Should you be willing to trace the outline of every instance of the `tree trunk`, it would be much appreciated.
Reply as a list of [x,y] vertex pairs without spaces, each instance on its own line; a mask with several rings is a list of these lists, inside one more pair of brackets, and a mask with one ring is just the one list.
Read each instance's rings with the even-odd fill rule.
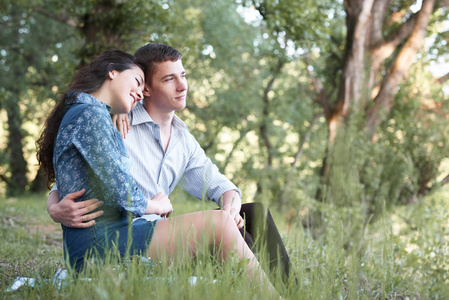
[[23,145],[23,133],[21,128],[22,122],[22,118],[19,105],[19,92],[16,90],[13,94],[17,99],[8,103],[6,108],[7,112],[9,132],[8,146],[9,162],[10,170],[11,174],[7,188],[8,195],[15,195],[24,192],[27,184],[26,171],[27,173],[27,164],[24,158]]
[[270,102],[268,94],[272,90],[274,82],[279,74],[280,74],[285,62],[284,60],[280,58],[276,67],[267,85],[264,90],[263,97],[263,105],[264,103],[262,114],[263,114],[262,118],[262,122],[259,128],[261,139],[264,145],[267,150],[267,166],[272,166],[273,160],[273,147],[269,139],[269,135],[267,131],[267,121],[269,116],[270,110]]
[[84,15],[82,22],[83,26],[80,27],[82,34],[85,38],[85,43],[80,52],[80,65],[82,65],[90,60],[91,57],[111,48],[122,49],[124,48],[124,37],[119,29],[123,20],[119,19],[121,18],[120,3],[116,1],[103,0],[96,4],[90,12]]
[[47,179],[45,175],[44,177],[43,171],[41,165],[35,177],[31,183],[30,187],[30,191],[33,192],[43,192],[47,191]]
[[[328,122],[328,140],[329,142],[322,166],[321,173],[322,178],[321,182],[326,186],[329,182],[329,177],[332,161],[332,146],[339,131],[348,120],[350,115],[351,109],[353,110],[366,100],[366,95],[363,95],[363,87],[367,79],[365,75],[365,68],[367,60],[367,50],[369,42],[370,31],[372,27],[372,19],[371,12],[374,0],[361,1],[345,1],[345,7],[347,14],[347,34],[344,61],[344,67],[340,84],[338,96],[336,104],[330,109],[326,106],[323,106]],[[322,191],[320,187],[316,196],[318,200],[322,200]]]
[[389,69],[386,76],[383,81],[373,107],[367,112],[367,127],[369,135],[373,134],[376,128],[382,119],[382,112],[388,112],[391,108],[393,104],[394,95],[396,88],[402,80],[412,64],[416,55],[422,44],[429,21],[431,15],[433,11],[435,0],[427,0],[423,1],[421,10],[418,12],[416,21],[414,24],[412,32],[404,46],[401,49],[393,64],[391,69]]

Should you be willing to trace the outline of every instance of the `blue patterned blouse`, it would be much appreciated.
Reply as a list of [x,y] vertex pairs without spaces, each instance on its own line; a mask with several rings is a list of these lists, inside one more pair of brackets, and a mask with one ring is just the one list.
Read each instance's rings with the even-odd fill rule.
[[81,201],[94,198],[104,201],[105,215],[109,207],[113,211],[123,212],[125,210],[137,216],[143,216],[147,205],[147,200],[137,186],[129,172],[130,162],[120,134],[113,126],[110,114],[110,106],[85,93],[81,93],[67,104],[67,111],[61,123],[55,143],[53,162],[55,169],[56,179],[58,183],[60,200],[68,194],[86,188],[86,193],[75,201]]

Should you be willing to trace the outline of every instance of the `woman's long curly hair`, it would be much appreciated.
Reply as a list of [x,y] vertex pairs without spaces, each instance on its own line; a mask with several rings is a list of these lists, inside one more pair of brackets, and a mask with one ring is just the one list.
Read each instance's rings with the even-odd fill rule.
[[47,176],[47,186],[50,187],[55,181],[55,173],[53,163],[53,159],[54,147],[59,127],[66,112],[66,106],[68,102],[82,92],[90,94],[96,92],[103,84],[108,77],[108,73],[113,70],[121,72],[134,67],[140,67],[145,72],[143,66],[137,62],[135,57],[132,55],[120,50],[110,50],[104,52],[95,58],[88,64],[79,70],[74,77],[71,83],[59,97],[56,105],[46,120],[40,136],[36,142],[37,150],[37,159]]

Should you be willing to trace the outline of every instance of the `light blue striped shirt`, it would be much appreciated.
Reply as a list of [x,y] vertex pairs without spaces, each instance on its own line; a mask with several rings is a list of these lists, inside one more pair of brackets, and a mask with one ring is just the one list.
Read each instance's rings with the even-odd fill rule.
[[131,128],[124,141],[131,161],[130,173],[136,181],[138,186],[146,197],[153,198],[157,193],[162,192],[168,195],[173,191],[177,184],[181,185],[184,190],[198,199],[209,199],[219,204],[220,197],[225,191],[236,190],[240,195],[240,190],[218,170],[217,166],[206,156],[204,151],[194,137],[190,134],[186,125],[175,115],[172,122],[172,132],[166,153],[161,143],[160,128],[151,118],[140,101],[130,113],[130,120]]

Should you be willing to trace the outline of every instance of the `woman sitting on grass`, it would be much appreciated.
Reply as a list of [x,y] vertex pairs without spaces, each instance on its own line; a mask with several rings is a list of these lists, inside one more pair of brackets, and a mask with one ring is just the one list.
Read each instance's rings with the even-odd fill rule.
[[[258,262],[240,234],[236,224],[227,212],[214,210],[193,213],[151,222],[141,219],[131,223],[128,218],[148,214],[157,214],[168,217],[173,209],[167,195],[159,194],[152,199],[145,199],[129,172],[129,160],[120,133],[114,128],[110,115],[128,113],[136,102],[141,99],[144,85],[144,73],[133,56],[122,51],[106,51],[79,71],[47,119],[42,133],[38,141],[38,161],[46,171],[50,183],[57,181],[60,201],[68,194],[86,187],[86,191],[77,201],[95,198],[104,201],[104,214],[96,219],[96,225],[86,228],[70,228],[63,225],[64,250],[72,267],[77,271],[81,270],[90,254],[103,259],[109,250],[118,250],[121,256],[132,255],[144,255],[158,260],[163,255],[175,257],[180,251],[174,249],[180,245],[194,255],[198,247],[205,242],[212,246],[221,259],[225,259],[234,251],[239,258],[248,260],[247,271],[251,278],[268,284],[270,289],[273,290]],[[161,236],[166,243],[151,242],[153,235]]]

